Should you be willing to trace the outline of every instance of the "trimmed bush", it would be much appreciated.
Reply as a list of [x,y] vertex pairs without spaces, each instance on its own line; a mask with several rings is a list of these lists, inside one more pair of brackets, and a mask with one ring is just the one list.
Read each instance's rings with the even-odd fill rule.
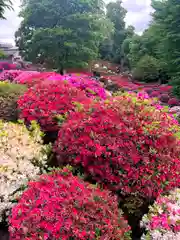
[[168,105],[172,107],[175,106],[179,106],[180,101],[178,99],[174,98],[170,98],[168,102]]
[[159,73],[161,68],[158,60],[155,58],[148,55],[144,55],[137,64],[135,68],[134,70],[133,68],[133,74],[132,74],[134,79],[141,81],[148,82],[154,82],[158,80],[159,78]]
[[44,72],[28,71],[24,71],[23,73],[18,76],[14,79],[15,82],[20,84],[24,84],[29,87],[33,87],[35,85],[39,83],[45,79],[47,79],[49,76],[54,75],[56,74],[54,73],[48,72]]
[[8,210],[12,207],[15,196],[18,192],[21,192],[23,186],[31,179],[37,176],[46,166],[48,155],[50,148],[49,146],[42,146],[41,133],[38,127],[35,123],[32,124],[30,133],[23,124],[17,124],[0,121],[0,184],[0,223],[3,219],[4,221],[3,217],[7,210]]
[[126,240],[130,239],[130,229],[127,223],[122,216],[122,212],[118,208],[117,198],[108,191],[103,191],[85,182],[79,178],[72,175],[72,173],[66,168],[62,170],[55,171],[48,175],[42,175],[38,181],[29,183],[29,187],[23,194],[19,202],[12,210],[12,215],[9,219],[10,225],[9,229],[10,233],[10,240],[29,239],[33,240],[42,239],[52,239],[56,240],[63,239],[85,240],[89,239],[99,239]]
[[20,112],[20,118],[24,119],[28,125],[32,120],[36,120],[40,125],[43,131],[57,131],[59,128],[59,123],[60,125],[71,111],[81,110],[83,107],[83,103],[90,102],[90,99],[86,96],[84,92],[76,88],[65,82],[61,81],[56,81],[50,80],[48,81],[44,81],[35,85],[35,86],[31,88],[19,99],[18,104]]
[[154,92],[151,92],[150,96],[153,97],[159,97],[160,95],[161,94],[157,91],[152,91]]
[[76,74],[64,75],[56,74],[58,75],[53,75],[48,78],[48,80],[66,81],[71,85],[79,89],[84,91],[88,97],[93,98],[106,99],[107,96],[105,91],[104,87],[101,86],[100,82],[86,75],[80,74]]
[[5,82],[0,82],[0,119],[6,120],[9,121],[16,121],[18,118],[17,102],[20,96],[23,95],[26,90],[26,87],[22,85]]
[[179,240],[180,238],[180,189],[175,189],[167,195],[163,196],[160,196],[153,205],[149,207],[149,213],[143,217],[141,224],[142,228],[143,226],[147,232],[146,234],[142,236],[142,240],[150,239],[155,240]]
[[168,102],[170,98],[168,94],[162,94],[160,97],[160,101],[164,103],[168,103]]
[[169,115],[158,105],[155,107],[151,106],[148,99],[137,98],[134,94],[127,94],[109,100],[102,104],[97,103],[89,109],[89,111],[72,114],[67,122],[65,122],[59,132],[58,138],[54,147],[60,165],[66,156],[65,164],[69,163],[74,166],[81,167],[88,176],[112,190],[117,191],[126,196],[134,194],[147,199],[152,199],[158,196],[162,192],[169,190],[180,184],[180,161],[179,156],[180,150],[178,137],[180,128],[176,121]]

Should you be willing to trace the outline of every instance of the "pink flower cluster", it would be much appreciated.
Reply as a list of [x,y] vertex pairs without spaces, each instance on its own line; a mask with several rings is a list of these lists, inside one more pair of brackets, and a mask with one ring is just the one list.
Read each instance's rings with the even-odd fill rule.
[[149,97],[153,98],[157,98],[164,104],[166,104],[170,106],[171,107],[180,105],[180,101],[177,99],[173,97],[171,90],[172,90],[172,86],[156,84],[157,83],[151,84],[147,84],[134,81],[135,82],[133,82],[126,77],[114,76],[109,76],[107,79],[111,80],[113,83],[117,84],[120,88],[128,91],[135,92],[144,91],[148,93]]
[[68,75],[67,74],[63,76],[59,75],[60,74],[50,76],[48,79],[51,80],[65,80],[69,82],[69,83],[77,88],[78,88],[86,92],[86,95],[89,97],[99,97],[102,99],[106,99],[106,92],[104,88],[102,87],[98,81],[92,79],[91,77],[84,74],[73,74],[75,73]]
[[18,77],[14,79],[14,83],[15,82],[19,84],[25,84],[29,86],[30,87],[42,81],[43,81],[54,74],[56,73],[50,72],[44,72],[42,73],[34,71],[25,71],[23,72]]
[[5,70],[1,73],[0,74],[0,81],[5,81],[7,80],[11,82],[14,82],[14,78],[15,79],[24,72],[20,70]]
[[141,238],[145,240],[148,235],[149,239],[156,240],[179,240],[180,238],[180,189],[175,189],[169,193],[169,195],[162,196],[158,197],[156,201],[153,205],[149,207],[149,213],[143,217],[141,224],[141,226],[145,228],[147,232],[146,235]]
[[107,95],[105,90],[98,81],[94,80],[89,74],[82,73],[82,74],[73,73],[71,74],[67,74],[63,76],[59,74],[52,72],[45,72],[29,71],[12,70],[8,71],[3,71],[0,75],[0,81],[8,80],[9,81],[20,84],[25,84],[29,86],[30,87],[42,81],[46,80],[55,81],[53,80],[61,81],[59,80],[63,81],[65,80],[68,82],[73,86],[81,90],[85,91],[87,96],[93,98],[99,97],[101,99],[106,99]]

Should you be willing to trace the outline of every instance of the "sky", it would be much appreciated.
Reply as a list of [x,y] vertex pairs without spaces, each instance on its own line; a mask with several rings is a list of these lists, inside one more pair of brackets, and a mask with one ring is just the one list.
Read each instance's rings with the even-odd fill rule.
[[[151,5],[151,0],[123,0],[123,5],[128,11],[127,15],[125,20],[127,25],[133,25],[135,28],[137,33],[141,34],[145,28],[147,28],[149,22],[151,18],[150,15],[151,10],[150,3]],[[13,0],[14,4],[13,9],[14,7],[14,11],[6,11],[5,16],[7,20],[0,20],[0,42],[10,43],[14,44],[14,34],[18,27],[21,21],[21,20],[18,16],[18,15],[20,8],[20,1],[22,0]],[[107,3],[111,0],[105,0],[106,4]]]

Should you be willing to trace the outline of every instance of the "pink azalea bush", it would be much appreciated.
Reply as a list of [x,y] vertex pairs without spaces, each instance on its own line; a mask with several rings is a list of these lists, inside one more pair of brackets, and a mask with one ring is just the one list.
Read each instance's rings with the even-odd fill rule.
[[0,74],[0,81],[4,81],[7,80],[11,82],[14,82],[15,77],[16,78],[24,72],[20,70],[5,70],[1,73]]
[[18,77],[14,79],[15,82],[21,84],[25,84],[30,87],[46,79],[50,76],[56,73],[48,72],[44,72],[42,73],[34,71],[26,71],[21,73]]
[[87,96],[90,97],[98,97],[102,99],[106,99],[106,92],[104,88],[102,87],[98,81],[92,79],[91,77],[84,74],[75,74],[65,75],[55,74],[57,75],[53,75],[48,78],[50,80],[65,80],[75,87],[84,91],[85,91]]
[[162,94],[160,97],[160,101],[164,103],[168,103],[168,102],[170,98],[171,97],[167,94]]
[[144,216],[142,220],[141,225],[147,232],[147,233],[143,235],[141,239],[144,240],[148,239],[155,240],[179,240],[180,238],[180,189],[177,188],[169,193],[168,195],[163,195],[157,198],[156,202],[151,206],[149,208],[149,213]]
[[73,176],[71,172],[66,167],[65,169],[55,171],[47,175],[47,174],[42,175],[38,181],[29,183],[28,189],[24,192],[17,205],[12,210],[12,214],[9,220],[10,225],[9,229],[10,233],[10,240],[36,240],[40,239],[47,240],[49,239],[54,240],[70,240],[68,239],[81,240],[107,239],[116,240],[130,240],[130,228],[122,216],[122,212],[118,208],[117,198],[108,191],[99,189],[85,182],[78,177]]
[[175,98],[170,98],[168,102],[168,105],[171,106],[178,106],[179,104],[179,100]]
[[106,99],[107,95],[105,90],[98,81],[92,79],[90,75],[84,73],[80,74],[77,73],[67,74],[63,76],[59,74],[52,72],[45,72],[29,71],[11,70],[9,71],[2,71],[4,72],[0,74],[0,80],[5,81],[3,80],[8,80],[15,83],[21,84],[25,84],[29,87],[30,87],[40,82],[48,79],[48,80],[52,81],[57,80],[57,81],[61,80],[62,81],[66,80],[68,82],[73,86],[84,91],[85,91],[87,96],[93,98],[99,97],[101,99]]
[[150,96],[153,97],[159,97],[160,95],[161,94],[157,91],[152,91],[154,92],[151,92]]
[[[151,84],[142,83],[128,79],[128,77],[127,77],[116,75],[117,76],[112,76],[104,77],[103,81],[107,82],[109,80],[113,82],[115,84],[121,89],[128,91],[133,91],[135,92],[144,91],[148,93],[150,97],[155,97],[157,98],[164,103],[168,103],[169,100],[172,96],[172,86],[164,85],[160,85],[159,83]],[[175,106],[174,105],[174,102],[173,105],[172,105],[170,101],[170,106]],[[177,104],[177,101],[176,102]]]

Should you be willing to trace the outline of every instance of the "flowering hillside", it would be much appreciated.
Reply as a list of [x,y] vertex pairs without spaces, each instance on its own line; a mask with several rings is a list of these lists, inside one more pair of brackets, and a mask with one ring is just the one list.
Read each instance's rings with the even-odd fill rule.
[[[171,94],[171,87],[164,85],[149,85],[130,82],[123,78],[119,78],[117,92],[110,96],[101,82],[84,73],[74,73],[62,75],[52,72],[11,71],[0,73],[0,83],[1,118],[7,120],[2,125],[2,132],[0,136],[2,155],[0,162],[0,187],[1,191],[0,208],[0,227],[9,215],[9,228],[10,240],[43,239],[72,239],[92,240],[96,239],[129,240],[138,234],[143,240],[149,237],[155,240],[163,239],[174,240],[179,234],[178,222],[172,222],[180,216],[178,210],[171,213],[169,208],[164,208],[164,194],[171,197],[180,184],[180,127],[177,120],[178,100]],[[165,212],[158,215],[154,212],[157,206]],[[132,235],[128,225],[125,219],[127,218],[132,229]],[[178,204],[178,199],[173,199],[173,206]],[[164,220],[168,218],[172,221],[170,225]],[[21,119],[22,127],[17,121],[17,117]],[[142,231],[139,225],[142,215]],[[144,215],[148,210],[149,205],[150,208],[148,215]],[[111,81],[116,83],[114,75]],[[71,165],[60,171],[67,164]],[[160,220],[166,225],[159,225]],[[34,182],[27,183],[33,178]],[[155,201],[151,209],[150,206]],[[168,198],[171,203],[172,199]]]

